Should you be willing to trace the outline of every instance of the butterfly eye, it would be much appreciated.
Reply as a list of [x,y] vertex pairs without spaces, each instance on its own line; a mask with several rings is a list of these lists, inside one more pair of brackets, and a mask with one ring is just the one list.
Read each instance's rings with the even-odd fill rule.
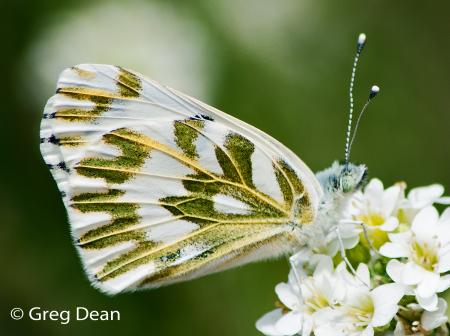
[[357,184],[356,189],[360,189],[364,187],[368,182],[368,171],[366,167],[364,167],[363,174],[362,172],[361,177],[358,183]]

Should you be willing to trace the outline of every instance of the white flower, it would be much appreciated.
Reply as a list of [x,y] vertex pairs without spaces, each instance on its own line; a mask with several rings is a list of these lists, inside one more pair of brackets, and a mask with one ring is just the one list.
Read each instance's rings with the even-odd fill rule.
[[314,328],[314,314],[322,309],[334,306],[343,296],[343,288],[342,283],[335,277],[331,258],[327,256],[322,256],[319,261],[312,276],[303,278],[300,284],[298,284],[292,270],[289,276],[289,283],[279,283],[275,289],[279,299],[284,307],[275,310],[268,313],[259,319],[256,324],[257,329],[266,335],[274,336],[289,335],[293,335],[299,333],[303,336],[309,336]]
[[392,232],[398,227],[399,223],[397,216],[398,207],[404,196],[404,185],[399,183],[388,188],[384,189],[383,183],[378,179],[374,178],[368,183],[363,192],[360,191],[356,193],[351,202],[348,212],[352,219],[363,222],[369,230],[369,237],[373,245],[378,249],[387,239],[386,232]]
[[374,335],[374,328],[383,326],[389,323],[394,317],[398,310],[398,303],[404,294],[403,286],[394,283],[382,285],[373,289],[370,286],[370,274],[366,264],[360,264],[358,268],[355,276],[349,274],[344,268],[340,266],[340,271],[346,280],[348,285],[347,292],[341,306],[333,312],[329,310],[322,310],[316,317],[318,327],[315,330],[315,336],[370,336]]
[[446,209],[440,218],[436,208],[429,206],[420,211],[415,217],[412,224],[411,230],[396,234],[389,234],[390,241],[381,247],[380,252],[383,255],[390,258],[406,258],[405,262],[394,260],[389,261],[386,271],[391,278],[397,283],[405,285],[410,294],[414,294],[420,306],[426,310],[431,311],[438,309],[438,298],[436,293],[440,293],[450,287],[450,275],[440,275],[450,271],[450,208]]
[[313,331],[315,336],[372,336],[375,328],[388,324],[399,310],[397,305],[404,293],[403,286],[393,283],[384,285],[371,289],[370,284],[370,275],[367,265],[360,263],[355,276],[347,271],[343,262],[334,271],[330,256],[314,256],[319,260],[312,276],[303,278],[299,285],[291,272],[288,283],[281,283],[276,286],[276,292],[283,307],[270,312],[263,316],[256,324],[257,329],[267,335],[274,336],[282,336],[299,334],[303,336],[309,336]]
[[[449,319],[446,315],[447,303],[444,299],[440,298],[438,300],[438,309],[432,312],[427,311],[422,309],[419,305],[414,303],[407,305],[407,310],[403,313],[410,315],[408,323],[412,324],[407,326],[407,329],[413,331],[414,335],[421,336],[425,334],[427,335],[431,334],[430,332],[439,327],[443,325]],[[405,329],[405,324],[408,319],[399,318],[394,332],[394,336],[403,336],[406,334]],[[410,321],[415,320],[411,323]]]
[[448,204],[450,197],[441,197],[444,193],[444,187],[439,184],[433,184],[433,185],[422,187],[414,188],[408,193],[407,200],[410,207],[418,209],[437,203]]
[[411,189],[406,198],[402,200],[400,206],[404,213],[405,218],[408,222],[412,221],[414,217],[421,209],[434,204],[435,203],[446,204],[450,204],[450,197],[443,197],[444,191],[444,187],[439,184],[434,184],[428,186],[420,187]]

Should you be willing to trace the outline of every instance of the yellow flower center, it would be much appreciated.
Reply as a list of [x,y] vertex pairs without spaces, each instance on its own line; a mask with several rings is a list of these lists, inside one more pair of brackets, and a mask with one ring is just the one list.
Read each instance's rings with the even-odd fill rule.
[[429,271],[434,271],[436,266],[438,265],[439,258],[438,257],[439,244],[434,240],[431,242],[420,242],[414,237],[412,242],[410,246],[411,246],[411,259],[417,264],[421,266],[425,269]]
[[[385,243],[388,241],[388,234],[384,231],[375,227],[381,226],[385,222],[385,218],[381,214],[375,213],[365,214],[356,216],[356,220],[358,220],[366,224],[370,229],[368,232],[368,236],[373,246],[378,249]],[[363,234],[362,233],[360,239],[366,247],[370,247]]]
[[347,313],[351,318],[354,322],[353,324],[358,328],[365,328],[371,321],[373,317],[374,311],[374,306],[371,297],[367,295],[359,302],[358,306],[349,306],[347,309]]
[[362,221],[367,225],[373,227],[379,226],[383,224],[385,222],[385,218],[380,214],[376,213],[371,213],[367,214],[357,216],[358,220]]
[[308,308],[308,312],[311,313],[311,314],[320,309],[325,308],[330,306],[330,302],[329,302],[327,297],[319,290],[317,289],[312,280],[313,279],[307,279],[304,284],[304,285],[308,290],[310,295],[309,296],[304,298],[304,302],[305,304]]

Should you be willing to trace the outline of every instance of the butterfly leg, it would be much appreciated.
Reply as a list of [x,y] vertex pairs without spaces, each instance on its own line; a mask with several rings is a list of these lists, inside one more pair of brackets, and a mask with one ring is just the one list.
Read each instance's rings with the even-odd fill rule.
[[370,248],[374,253],[379,255],[380,254],[379,252],[372,243],[371,239],[369,237],[368,232],[368,228],[366,224],[364,222],[360,221],[344,219],[339,222],[341,224],[349,224],[358,225],[362,227],[364,237],[366,241],[367,241]]
[[367,287],[368,286],[358,275],[356,271],[348,259],[345,252],[345,249],[340,231],[339,230],[339,225],[335,225],[334,228],[335,229],[338,240],[340,251],[340,253],[341,257],[350,270],[353,275],[364,285]]
[[340,252],[341,257],[346,264],[354,275],[356,275],[356,271],[351,264],[346,255],[345,250],[345,249],[340,231],[338,225],[337,225],[333,228],[335,229],[338,240]]
[[299,272],[298,269],[298,263],[300,260],[300,256],[302,252],[303,251],[299,251],[288,258],[291,268],[292,269],[297,283],[300,289],[300,287],[301,281],[303,277]]

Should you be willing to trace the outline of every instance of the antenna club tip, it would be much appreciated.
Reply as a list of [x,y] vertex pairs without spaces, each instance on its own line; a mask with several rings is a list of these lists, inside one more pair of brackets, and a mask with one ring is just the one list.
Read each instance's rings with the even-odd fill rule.
[[369,96],[369,99],[371,99],[375,97],[379,92],[380,90],[379,86],[375,85],[374,84],[371,88]]
[[366,40],[366,34],[362,33],[360,34],[359,34],[357,42],[357,47],[359,51],[361,51],[365,44]]
[[366,40],[366,34],[362,33],[360,35],[359,33],[358,40],[358,44],[364,44]]

